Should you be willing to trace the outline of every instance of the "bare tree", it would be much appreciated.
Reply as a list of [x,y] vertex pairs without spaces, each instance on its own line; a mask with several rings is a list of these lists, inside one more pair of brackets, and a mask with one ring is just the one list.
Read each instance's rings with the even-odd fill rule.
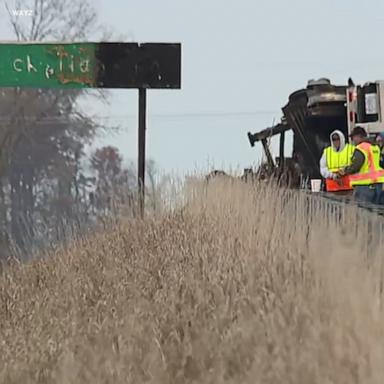
[[99,212],[107,214],[114,214],[114,208],[128,203],[132,192],[129,185],[130,173],[128,170],[123,168],[123,160],[117,147],[107,146],[98,149],[94,152],[91,158],[91,167],[96,174],[95,205]]
[[[63,212],[67,218],[73,207],[71,196],[73,186],[78,175],[79,162],[83,155],[84,145],[92,140],[97,129],[104,128],[78,109],[77,101],[81,96],[90,95],[107,101],[107,93],[89,90],[23,89],[16,88],[0,90],[0,113],[3,123],[0,127],[0,168],[1,186],[0,197],[2,201],[0,224],[4,235],[7,218],[11,217],[10,229],[12,238],[21,248],[28,249],[25,239],[26,234],[30,237],[35,236],[33,228],[37,210],[56,218],[61,218]],[[8,12],[10,25],[18,41],[69,41],[80,40],[85,41],[90,36],[102,30],[97,23],[96,11],[89,0],[17,0],[11,9],[9,1],[4,2]],[[46,208],[52,204],[43,199],[39,193],[43,190],[42,183],[50,184],[55,195],[52,213]],[[32,9],[33,13],[31,18],[20,18],[12,12],[12,8],[23,9]],[[67,204],[57,204],[57,200]]]
[[21,0],[17,0],[13,9],[31,9],[33,12],[29,22],[20,23],[18,15],[13,14],[8,0],[5,5],[9,15],[9,20],[15,34],[19,41],[41,41],[49,39],[56,41],[72,41],[76,39],[85,39],[95,31],[97,15],[95,10],[88,0],[79,1],[77,0],[35,0],[31,1]]

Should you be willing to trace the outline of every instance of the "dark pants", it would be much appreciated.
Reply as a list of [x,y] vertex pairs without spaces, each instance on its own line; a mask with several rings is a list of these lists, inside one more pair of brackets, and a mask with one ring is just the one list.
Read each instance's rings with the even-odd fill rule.
[[384,184],[382,183],[378,184],[377,183],[377,187],[376,204],[383,205],[384,205]]
[[354,197],[357,201],[362,203],[379,204],[384,204],[384,198],[383,183],[376,184],[359,186],[354,186]]

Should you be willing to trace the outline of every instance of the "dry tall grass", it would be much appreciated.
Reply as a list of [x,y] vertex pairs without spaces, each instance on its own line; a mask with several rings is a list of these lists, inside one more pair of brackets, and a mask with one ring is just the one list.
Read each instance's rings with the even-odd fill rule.
[[269,186],[254,186],[216,181],[207,190],[199,187],[191,191],[185,210],[140,221],[121,223],[107,232],[77,243],[70,252],[57,251],[51,258],[7,268],[0,279],[0,383],[7,383],[190,383],[207,383],[320,384],[382,383],[384,378],[384,318],[382,302],[383,254],[382,221],[368,214],[363,214],[351,207],[334,210],[326,203],[295,193],[277,191]]

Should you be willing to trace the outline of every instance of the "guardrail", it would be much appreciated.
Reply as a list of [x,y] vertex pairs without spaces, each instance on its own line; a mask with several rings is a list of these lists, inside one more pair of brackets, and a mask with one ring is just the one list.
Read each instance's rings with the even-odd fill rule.
[[347,204],[352,205],[365,210],[371,212],[375,213],[381,216],[384,216],[384,205],[378,205],[370,203],[355,201],[352,196],[348,195],[342,195],[334,194],[326,192],[321,192],[315,193],[305,190],[303,191],[308,194],[315,197],[316,196],[320,197],[337,204]]

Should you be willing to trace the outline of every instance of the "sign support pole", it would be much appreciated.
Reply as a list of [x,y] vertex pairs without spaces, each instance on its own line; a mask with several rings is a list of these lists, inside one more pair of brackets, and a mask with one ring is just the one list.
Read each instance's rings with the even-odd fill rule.
[[138,138],[138,191],[139,205],[140,217],[143,218],[144,217],[145,197],[145,165],[146,137],[146,100],[147,96],[145,88],[139,88],[139,115]]

